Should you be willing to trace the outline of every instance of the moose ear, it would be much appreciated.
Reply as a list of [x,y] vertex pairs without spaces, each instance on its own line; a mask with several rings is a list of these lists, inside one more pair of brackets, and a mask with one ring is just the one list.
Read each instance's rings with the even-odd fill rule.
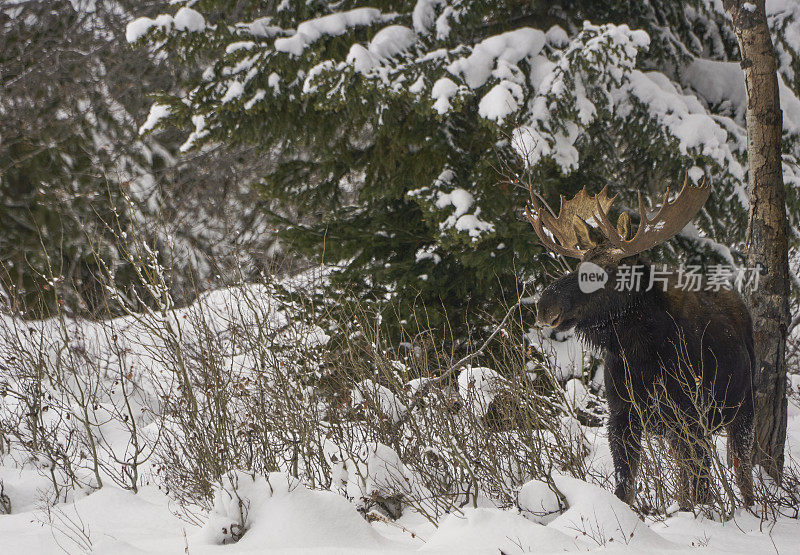
[[617,227],[617,231],[619,235],[622,239],[626,241],[630,240],[632,235],[631,230],[631,222],[629,214],[626,212],[622,212],[618,218]]

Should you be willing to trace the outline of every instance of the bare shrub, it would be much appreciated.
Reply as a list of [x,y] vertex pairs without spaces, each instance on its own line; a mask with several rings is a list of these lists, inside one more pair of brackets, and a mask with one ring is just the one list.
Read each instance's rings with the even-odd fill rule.
[[[751,460],[739,460],[731,443],[731,423],[721,422],[719,412],[725,408],[714,403],[708,385],[702,383],[698,369],[687,367],[683,374],[670,374],[681,390],[677,394],[689,400],[689,404],[681,404],[658,383],[655,388],[656,394],[647,401],[647,406],[635,402],[635,413],[642,430],[642,453],[639,465],[639,483],[636,507],[641,513],[662,519],[679,508],[721,520],[734,518],[737,508],[743,507],[748,496],[753,496],[755,503],[747,508],[764,521],[776,519],[780,515],[797,518],[800,507],[800,492],[797,466],[793,459],[788,458],[781,483],[776,483],[757,467],[754,475],[753,492],[740,492],[739,485],[748,483],[747,476],[753,473]],[[633,388],[628,380],[628,395],[633,399]]]
[[[516,506],[518,490],[532,478],[549,485],[561,500],[552,476],[564,474],[610,487],[611,473],[595,462],[592,442],[603,419],[603,403],[586,385],[588,376],[568,378],[541,349],[542,342],[526,326],[524,293],[501,321],[488,320],[470,328],[484,328],[483,340],[435,340],[422,311],[408,329],[423,330],[394,342],[383,335],[380,315],[333,298],[325,306],[313,305],[311,292],[325,275],[305,274],[282,280],[264,278],[261,283],[232,283],[225,289],[201,294],[191,307],[175,308],[170,291],[169,274],[147,242],[132,236],[123,252],[142,284],[127,294],[114,286],[112,271],[106,275],[108,296],[129,312],[123,317],[94,323],[59,315],[48,321],[28,322],[11,315],[0,315],[0,362],[3,366],[0,448],[30,460],[53,482],[49,502],[68,499],[75,488],[96,488],[111,482],[134,491],[143,483],[155,481],[177,500],[187,518],[198,520],[197,507],[210,509],[214,492],[219,491],[232,469],[264,475],[280,470],[311,487],[335,491],[351,500],[368,519],[394,519],[410,508],[435,523],[446,513],[477,505]],[[735,513],[733,473],[707,438],[717,431],[715,422],[702,417],[711,410],[695,379],[682,382],[685,395],[693,399],[696,417],[688,418],[664,396],[656,413],[640,413],[644,436],[638,510],[660,519],[685,502],[686,482],[708,481],[706,504],[696,509],[727,519]],[[798,474],[791,464],[781,485],[756,481],[757,507],[763,519],[798,513]],[[699,448],[676,460],[663,436],[691,439]],[[693,475],[697,455],[708,461],[708,475]],[[229,529],[232,541],[241,532]]]

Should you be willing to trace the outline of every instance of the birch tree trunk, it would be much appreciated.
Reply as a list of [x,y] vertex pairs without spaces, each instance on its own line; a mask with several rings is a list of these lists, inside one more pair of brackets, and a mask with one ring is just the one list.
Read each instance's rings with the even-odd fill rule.
[[765,0],[723,0],[724,8],[731,18],[740,49],[747,93],[746,117],[748,141],[749,180],[748,192],[750,207],[746,247],[748,267],[762,267],[758,289],[747,299],[753,319],[756,366],[754,389],[756,448],[754,458],[772,477],[779,479],[783,466],[787,411],[785,354],[789,315],[788,226],[781,158],[782,114],[780,107],[776,57],[765,14]]

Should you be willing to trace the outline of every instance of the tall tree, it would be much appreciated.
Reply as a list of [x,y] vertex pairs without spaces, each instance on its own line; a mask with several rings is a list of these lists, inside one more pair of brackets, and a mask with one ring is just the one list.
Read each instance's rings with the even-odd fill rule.
[[248,187],[255,167],[268,166],[270,160],[238,150],[218,148],[176,158],[179,143],[174,128],[141,138],[137,128],[148,112],[150,91],[173,89],[181,71],[167,60],[157,59],[144,49],[132,50],[124,38],[129,10],[153,14],[169,5],[168,0],[17,0],[0,4],[0,300],[10,299],[31,316],[40,316],[58,308],[84,314],[103,313],[108,309],[105,271],[110,271],[128,299],[137,280],[125,258],[124,238],[138,232],[162,254],[162,262],[172,269],[173,295],[178,303],[214,284],[214,275],[239,272],[250,278],[266,266],[270,241],[257,193]]
[[748,195],[750,204],[746,243],[747,259],[750,266],[763,268],[759,287],[748,297],[753,318],[757,371],[755,389],[756,419],[756,462],[762,465],[772,477],[779,477],[783,467],[787,412],[785,353],[788,327],[790,322],[789,303],[790,288],[788,253],[788,227],[782,157],[782,132],[783,122],[780,100],[778,65],[765,10],[765,0],[724,0],[724,7],[731,17],[740,48],[748,99],[746,116],[748,145],[749,179]]
[[[275,158],[277,163],[254,184],[263,194],[284,244],[336,267],[330,289],[348,288],[358,300],[381,309],[384,324],[412,324],[424,305],[425,325],[443,332],[445,319],[462,334],[480,330],[477,313],[503,314],[502,296],[515,292],[518,279],[540,281],[553,266],[520,214],[528,193],[518,182],[530,176],[549,201],[576,192],[584,185],[596,191],[606,185],[632,206],[637,192],[660,193],[688,173],[693,180],[711,179],[715,199],[679,238],[680,250],[663,249],[657,254],[673,260],[686,251],[699,262],[742,264],[747,217],[745,95],[741,70],[733,61],[737,41],[718,2],[653,0],[633,3],[619,0],[533,1],[502,0],[330,1],[289,0],[282,2],[202,0],[177,2],[170,14],[131,21],[127,37],[200,70],[179,95],[161,95],[145,128],[171,123],[187,129],[186,151],[208,144],[248,144]],[[800,99],[784,86],[795,110],[784,126],[784,139],[795,142],[786,155],[795,160],[800,154]],[[800,44],[785,43],[787,71],[792,69]],[[787,13],[775,21],[790,26],[795,16]]]
[[121,39],[124,12],[118,1],[25,0],[0,6],[0,223],[0,286],[31,315],[41,316],[58,306],[77,311],[89,311],[98,306],[103,289],[99,281],[101,272],[95,254],[107,260],[113,272],[123,274],[114,235],[103,222],[113,223],[121,233],[128,230],[131,218],[121,194],[121,183],[127,183],[136,191],[149,158],[136,134],[136,122],[145,106],[141,92],[130,86],[131,74],[137,74],[140,84],[157,82],[163,88],[169,81],[142,52],[126,57]]

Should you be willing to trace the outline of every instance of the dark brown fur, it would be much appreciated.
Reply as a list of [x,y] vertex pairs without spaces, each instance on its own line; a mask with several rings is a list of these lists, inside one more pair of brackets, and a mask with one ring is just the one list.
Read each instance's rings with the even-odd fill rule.
[[659,282],[648,292],[650,266],[644,265],[641,291],[615,291],[617,264],[605,264],[610,279],[604,288],[588,294],[580,291],[576,271],[564,276],[545,289],[538,303],[539,321],[561,330],[575,328],[580,337],[604,353],[606,394],[609,406],[609,440],[615,467],[616,495],[629,503],[633,501],[641,448],[641,437],[644,429],[666,435],[678,460],[681,472],[679,489],[686,494],[679,500],[683,506],[706,501],[708,492],[710,435],[723,427],[728,431],[729,459],[733,463],[737,484],[747,506],[753,504],[751,456],[753,437],[752,369],[753,365],[752,325],[749,312],[735,291],[683,291],[672,280],[665,292]]

